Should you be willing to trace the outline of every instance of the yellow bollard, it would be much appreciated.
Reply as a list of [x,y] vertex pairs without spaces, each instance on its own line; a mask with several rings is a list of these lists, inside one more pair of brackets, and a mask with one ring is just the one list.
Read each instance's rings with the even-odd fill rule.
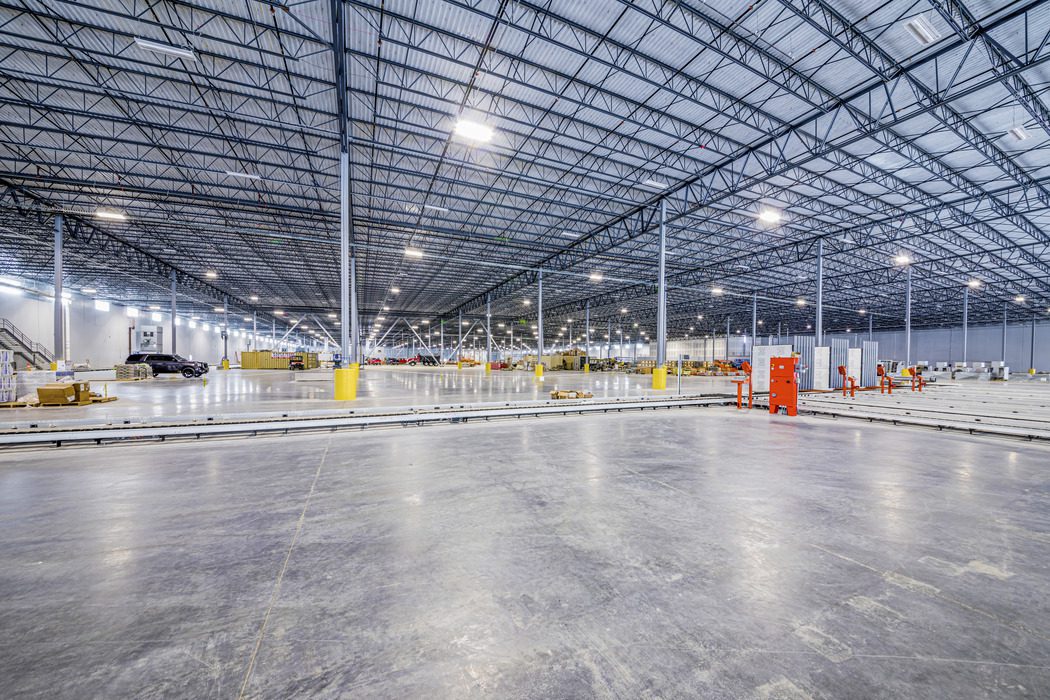
[[665,390],[667,387],[667,371],[666,367],[654,367],[652,374],[652,388],[655,390]]
[[590,368],[589,363],[585,363],[583,367],[583,371],[584,373],[588,373],[590,372]]
[[462,368],[462,361],[457,361],[457,370],[461,370]]
[[58,363],[56,362],[51,362],[50,365],[50,370],[53,371],[57,371],[58,367]]
[[221,363],[221,369],[225,370],[229,370],[230,368],[230,364],[228,359],[224,358]]
[[535,367],[535,377],[542,380],[544,372],[544,368],[542,364],[537,364]]
[[490,376],[491,372],[491,363],[487,362],[486,362],[484,366],[485,374]]
[[334,399],[340,401],[351,401],[356,399],[359,370],[359,365],[353,364],[346,368],[334,369],[335,381],[335,392]]

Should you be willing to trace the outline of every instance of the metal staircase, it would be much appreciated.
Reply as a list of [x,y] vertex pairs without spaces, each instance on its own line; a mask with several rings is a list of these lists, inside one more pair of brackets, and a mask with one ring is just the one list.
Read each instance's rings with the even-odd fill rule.
[[0,318],[0,347],[12,350],[16,361],[16,369],[24,369],[27,364],[31,365],[35,368],[46,368],[55,358],[54,354],[43,345],[32,340],[16,326],[6,318]]

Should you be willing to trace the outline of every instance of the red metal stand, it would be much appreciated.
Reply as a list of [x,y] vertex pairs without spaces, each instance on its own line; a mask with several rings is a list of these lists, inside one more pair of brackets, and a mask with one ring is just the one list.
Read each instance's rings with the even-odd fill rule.
[[742,362],[742,369],[745,373],[746,377],[742,379],[731,380],[737,385],[737,409],[742,409],[742,392],[745,382],[748,388],[748,404],[747,406],[749,410],[753,408],[753,397],[752,372],[751,365],[747,362]]

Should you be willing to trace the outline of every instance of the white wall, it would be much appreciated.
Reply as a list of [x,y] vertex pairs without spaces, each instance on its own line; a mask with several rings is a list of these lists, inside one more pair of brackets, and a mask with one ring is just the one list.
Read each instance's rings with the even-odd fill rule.
[[[112,303],[108,312],[94,309],[94,299],[74,294],[67,305],[67,346],[70,352],[70,359],[78,363],[88,363],[94,367],[109,367],[123,361],[129,353],[129,329],[134,325],[164,325],[164,343],[166,351],[170,351],[170,316],[164,314],[160,322],[152,321],[148,312],[141,310],[138,318],[127,317],[125,307]],[[22,296],[0,294],[0,318],[6,318],[32,339],[54,350],[52,299],[32,295],[28,292]],[[184,321],[178,329],[177,348],[179,354],[212,363],[218,363],[222,354],[222,335],[199,328],[189,329]],[[230,336],[230,358],[235,361],[237,353],[247,348],[250,338]]]
[[[911,361],[927,361],[932,363],[940,361],[954,362],[962,361],[962,326],[953,328],[912,330]],[[1002,324],[969,327],[967,357],[968,362],[986,362],[1002,360]],[[1016,372],[1025,371],[1030,367],[1031,355],[1032,325],[1028,324],[1011,324],[1007,326],[1006,364]],[[906,355],[904,330],[888,332],[875,331],[872,338],[879,343],[879,359],[904,360]],[[1050,370],[1050,323],[1036,323],[1034,365],[1037,370]],[[860,342],[869,338],[866,332],[848,334],[826,335],[830,338],[849,338],[852,347],[859,347]]]

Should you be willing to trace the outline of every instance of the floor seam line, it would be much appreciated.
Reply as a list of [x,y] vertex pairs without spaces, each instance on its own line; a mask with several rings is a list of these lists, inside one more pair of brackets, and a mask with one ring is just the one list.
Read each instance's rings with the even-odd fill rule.
[[262,621],[254,648],[249,658],[244,677],[238,696],[238,700],[242,700],[245,696],[266,631],[270,616],[280,594],[281,586],[292,554],[302,531],[306,514],[315,492],[317,483],[331,447],[332,438],[330,437],[315,473],[284,560],[276,578],[270,601]]

